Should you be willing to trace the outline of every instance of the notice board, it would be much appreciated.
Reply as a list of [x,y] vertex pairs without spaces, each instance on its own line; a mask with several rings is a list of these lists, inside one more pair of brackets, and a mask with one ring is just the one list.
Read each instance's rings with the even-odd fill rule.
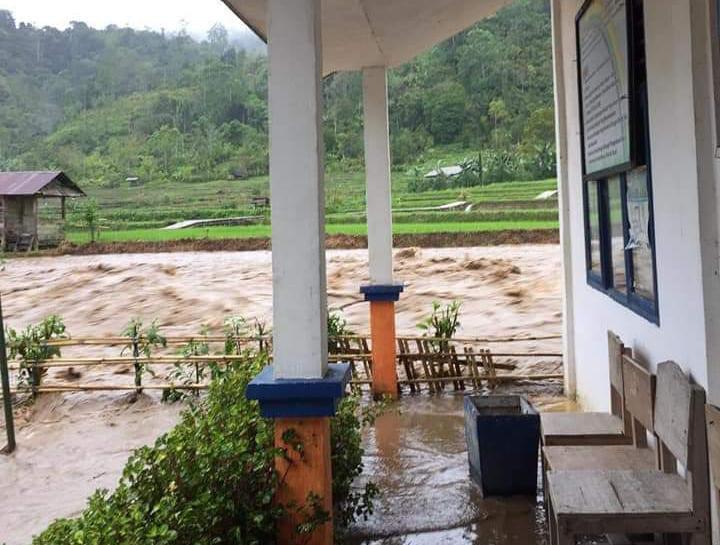
[[578,78],[580,95],[582,147],[585,178],[598,178],[629,169],[633,164],[631,90],[629,38],[629,8],[626,0],[588,0],[578,15],[576,21],[578,57]]

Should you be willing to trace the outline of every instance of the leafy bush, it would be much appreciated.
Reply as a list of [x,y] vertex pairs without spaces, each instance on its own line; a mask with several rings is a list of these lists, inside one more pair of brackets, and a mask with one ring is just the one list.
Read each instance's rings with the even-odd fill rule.
[[424,130],[420,129],[414,130],[403,128],[391,133],[391,139],[392,161],[393,165],[403,165],[411,163],[417,160],[420,156],[432,143],[432,139]]
[[351,396],[344,399],[340,405],[337,414],[331,421],[331,447],[332,455],[334,512],[336,525],[343,529],[360,517],[366,518],[372,512],[374,499],[379,491],[372,481],[361,489],[353,490],[352,485],[354,481],[363,471],[362,457],[364,453],[361,444],[361,435],[358,431],[363,427],[372,425],[377,417],[385,408],[384,401],[373,403],[361,409],[359,397]]
[[446,339],[452,339],[460,326],[459,315],[462,304],[460,301],[454,301],[443,308],[439,302],[434,301],[431,315],[417,325],[425,334],[435,339],[441,339],[431,341],[431,345],[439,352],[445,353],[449,348],[449,344]]
[[98,203],[94,198],[89,198],[77,205],[71,210],[71,221],[75,224],[81,226],[89,232],[91,242],[95,242],[98,237],[104,220],[100,216],[100,211]]
[[[186,386],[199,385],[205,378],[209,368],[211,377],[215,378],[221,374],[222,370],[217,362],[205,362],[207,365],[195,361],[191,363],[177,362],[174,363],[174,369],[169,373],[169,377],[173,384],[179,384]],[[190,358],[198,356],[206,356],[210,354],[210,347],[208,341],[191,338],[188,342],[181,347],[179,351],[180,355],[184,358]],[[189,393],[187,390],[174,388],[163,390],[162,401],[171,402],[179,401],[188,397]],[[209,334],[209,327],[206,325],[202,325],[200,335],[205,336]],[[197,397],[201,392],[195,389],[191,394]]]
[[123,347],[121,354],[122,355],[131,350],[134,361],[135,384],[137,391],[141,392],[142,377],[145,372],[153,373],[152,369],[144,363],[140,361],[139,357],[149,358],[155,348],[167,346],[167,340],[161,333],[157,321],[153,321],[150,326],[144,328],[142,319],[138,318],[133,318],[125,327],[121,334],[131,339],[130,343]]
[[[274,543],[276,522],[284,510],[273,502],[280,480],[274,469],[275,458],[284,452],[274,447],[274,421],[261,418],[257,403],[244,398],[247,385],[267,361],[264,356],[257,357],[248,353],[248,360],[229,365],[227,373],[212,383],[207,398],[186,409],[179,424],[171,431],[159,438],[153,446],[140,448],[130,457],[116,491],[98,490],[90,499],[87,507],[78,519],[60,519],[32,541],[34,545],[262,545]],[[372,484],[358,492],[352,492],[351,483],[362,470],[362,450],[360,446],[360,427],[365,417],[358,417],[358,400],[345,399],[332,423],[333,489],[337,524],[345,524],[369,511],[376,491]]]
[[56,315],[51,315],[38,324],[30,325],[23,330],[19,332],[9,327],[6,328],[6,346],[9,359],[20,358],[19,386],[26,386],[39,387],[42,374],[37,366],[37,362],[61,356],[60,348],[55,346],[47,346],[49,340],[67,338],[66,329],[62,318]]
[[349,335],[353,335],[353,331],[348,326],[346,321],[341,312],[337,311],[329,311],[327,316],[328,350],[332,353],[338,351],[340,347],[336,338],[342,336]]
[[242,337],[253,337],[257,343],[258,352],[263,353],[269,353],[271,345],[271,329],[265,321],[257,318],[251,323],[243,316],[233,316],[228,318],[224,322],[225,346],[225,354],[230,355],[234,354],[239,356],[243,351],[243,346]]

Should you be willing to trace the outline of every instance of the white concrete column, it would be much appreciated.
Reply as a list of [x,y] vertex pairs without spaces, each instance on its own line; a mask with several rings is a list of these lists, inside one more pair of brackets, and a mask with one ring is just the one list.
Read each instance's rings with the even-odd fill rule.
[[268,0],[269,112],[271,215],[272,227],[274,376],[274,378],[323,378],[327,370],[327,314],[325,255],[323,142],[321,125],[322,89],[321,0]]
[[565,379],[564,383],[566,396],[575,397],[577,389],[576,380],[574,311],[574,292],[572,264],[572,248],[570,206],[570,175],[568,165],[568,111],[577,111],[575,101],[575,90],[570,88],[570,98],[566,89],[566,83],[569,78],[575,78],[575,63],[570,61],[574,56],[574,28],[575,6],[563,0],[551,0],[554,82],[557,168],[560,220],[560,237],[563,254],[562,272],[563,280],[562,292],[563,318],[563,354]]
[[364,133],[366,176],[368,238],[369,256],[370,283],[374,285],[388,285],[393,283],[392,226],[390,159],[387,83],[387,72],[384,66],[363,68]]

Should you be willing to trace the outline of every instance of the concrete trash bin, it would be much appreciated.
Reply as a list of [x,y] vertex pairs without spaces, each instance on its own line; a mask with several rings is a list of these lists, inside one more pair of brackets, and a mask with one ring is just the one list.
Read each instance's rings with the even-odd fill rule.
[[482,496],[536,495],[537,490],[537,481],[540,417],[534,407],[523,396],[475,395],[466,395],[464,402],[465,428],[471,478],[480,486]]

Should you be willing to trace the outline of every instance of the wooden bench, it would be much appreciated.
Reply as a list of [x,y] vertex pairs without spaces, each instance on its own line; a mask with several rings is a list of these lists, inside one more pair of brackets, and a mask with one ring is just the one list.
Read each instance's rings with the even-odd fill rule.
[[643,367],[629,355],[624,355],[622,359],[623,373],[623,395],[625,406],[625,416],[631,423],[633,445],[580,446],[546,446],[542,448],[543,466],[546,471],[556,470],[619,469],[654,469],[657,464],[657,457],[654,450],[648,447],[647,432],[654,433],[653,410],[655,391],[655,376]]
[[625,354],[629,355],[630,351],[626,350],[621,340],[613,332],[608,332],[609,362],[611,409],[610,413],[591,412],[583,413],[541,413],[541,441],[544,446],[569,445],[591,445],[632,444],[631,422],[625,416],[622,359]]
[[[660,470],[617,470],[551,471],[547,474],[551,543],[559,545],[575,544],[576,536],[608,534],[651,534],[684,535],[687,543],[694,545],[710,545],[709,498],[706,431],[704,420],[705,393],[701,387],[691,384],[678,365],[671,361],[658,365],[655,402],[654,427],[658,443]],[[683,477],[678,470],[678,462],[685,469]]]
[[706,407],[706,425],[710,472],[710,476],[712,487],[712,492],[716,500],[715,504],[717,520],[720,520],[720,408],[709,404]]

